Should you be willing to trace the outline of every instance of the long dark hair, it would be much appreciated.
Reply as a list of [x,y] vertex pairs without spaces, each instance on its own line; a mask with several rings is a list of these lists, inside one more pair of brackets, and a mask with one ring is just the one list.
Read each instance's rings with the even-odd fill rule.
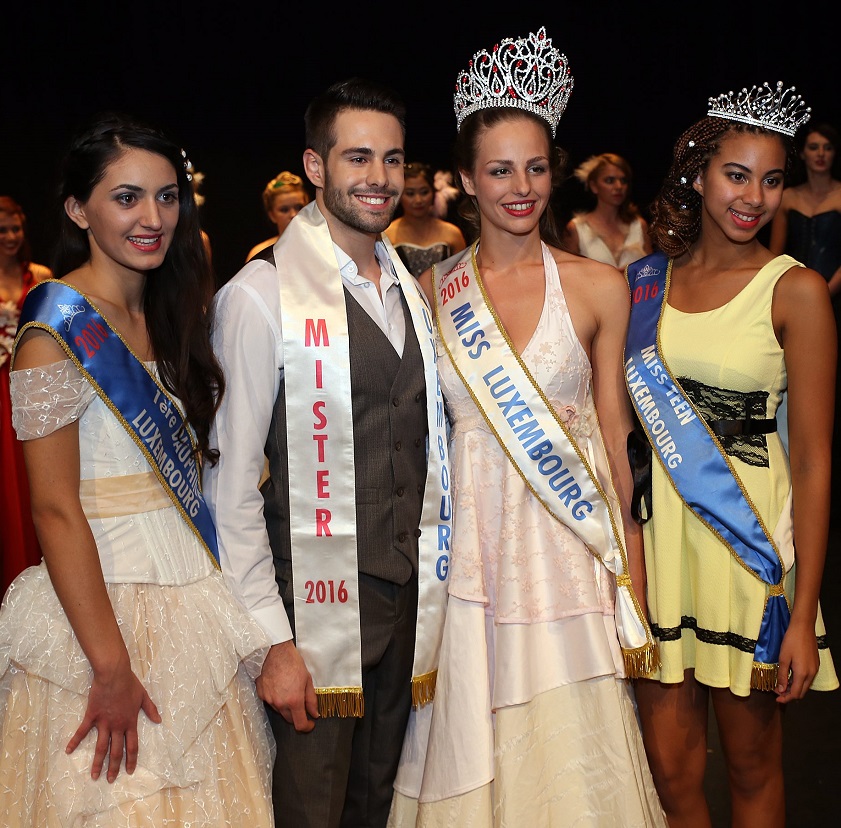
[[[528,118],[541,125],[546,134],[549,148],[550,169],[553,189],[561,182],[569,155],[554,144],[550,126],[546,120],[539,116],[520,109],[509,107],[481,109],[466,117],[460,126],[453,150],[455,173],[454,177],[464,197],[460,200],[459,213],[468,224],[474,238],[478,237],[480,226],[480,214],[476,198],[464,192],[460,171],[472,172],[478,155],[480,141],[485,132],[500,123],[510,120]],[[538,221],[541,239],[552,246],[563,247],[551,204],[549,203]]]
[[654,246],[669,256],[678,257],[686,253],[699,236],[701,227],[702,198],[692,185],[698,175],[705,171],[711,159],[718,154],[723,138],[732,133],[743,133],[773,135],[780,139],[786,150],[786,171],[790,171],[794,158],[793,142],[781,133],[713,116],[706,116],[684,131],[675,144],[672,164],[651,207],[650,235]]
[[786,183],[787,187],[802,184],[808,180],[805,163],[800,156],[804,152],[809,135],[815,133],[821,136],[831,144],[835,152],[831,169],[831,176],[835,179],[841,179],[841,138],[837,129],[829,123],[813,123],[807,122],[796,134],[794,140],[797,156]]
[[65,199],[72,197],[84,204],[105,174],[108,166],[129,149],[139,149],[159,155],[169,161],[175,170],[179,192],[179,218],[163,265],[147,274],[143,298],[146,327],[164,387],[179,398],[196,435],[199,455],[214,463],[218,460],[218,451],[210,448],[208,442],[211,423],[224,392],[224,376],[211,348],[212,302],[215,289],[214,275],[200,233],[198,211],[181,148],[155,127],[123,113],[107,112],[97,116],[74,137],[62,164],[58,196],[59,229],[53,259],[53,272],[58,279],[85,264],[91,258],[87,233],[70,220],[64,210]]

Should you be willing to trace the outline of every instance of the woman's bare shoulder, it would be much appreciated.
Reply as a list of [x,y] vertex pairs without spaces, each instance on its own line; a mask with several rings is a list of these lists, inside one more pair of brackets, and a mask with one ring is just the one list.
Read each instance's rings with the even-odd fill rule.
[[583,276],[606,279],[611,282],[617,276],[620,280],[624,280],[622,272],[619,268],[557,247],[549,246],[550,250],[559,270],[574,268]]
[[36,263],[31,263],[30,266],[31,271],[36,282],[44,281],[53,277],[51,269],[44,265]]
[[614,301],[622,304],[628,299],[629,291],[623,271],[616,267],[593,259],[574,254],[558,248],[550,247],[554,259],[557,265],[564,293],[574,293],[580,295],[582,300],[597,307],[613,306]]

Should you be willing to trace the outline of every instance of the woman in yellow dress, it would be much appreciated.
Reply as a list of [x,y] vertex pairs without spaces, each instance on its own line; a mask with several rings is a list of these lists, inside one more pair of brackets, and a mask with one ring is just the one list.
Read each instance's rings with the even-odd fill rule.
[[[838,687],[821,620],[819,595],[828,536],[830,460],[836,353],[833,313],[825,279],[788,256],[774,256],[756,237],[780,206],[792,135],[809,113],[793,89],[764,85],[709,99],[708,114],[678,137],[670,170],[652,207],[652,235],[656,252],[626,268],[633,301],[625,357],[626,383],[652,450],[650,501],[642,512],[650,620],[660,651],[660,668],[635,684],[650,766],[671,828],[711,825],[703,788],[707,748],[708,706],[712,703],[727,764],[734,826],[784,826],[785,815],[782,757],[782,712],[786,704],[813,689],[829,690]],[[775,413],[787,388],[790,461],[778,434]]]

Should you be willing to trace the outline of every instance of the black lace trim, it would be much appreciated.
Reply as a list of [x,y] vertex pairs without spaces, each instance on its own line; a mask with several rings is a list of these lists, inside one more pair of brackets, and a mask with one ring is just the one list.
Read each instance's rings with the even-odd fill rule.
[[[653,636],[661,641],[675,641],[681,638],[683,630],[693,630],[697,639],[705,643],[731,647],[747,653],[754,653],[756,646],[756,640],[747,638],[732,632],[719,632],[699,627],[696,618],[689,616],[682,616],[680,626],[664,628],[655,623],[650,624]],[[828,640],[826,634],[817,636],[817,643],[818,649],[829,649]]]
[[[688,377],[677,377],[678,381],[697,410],[707,420],[728,420],[765,419],[767,415],[767,401],[769,393],[763,390],[744,392],[710,386]],[[769,463],[766,437],[762,433],[752,435],[742,435],[722,436],[718,438],[724,450],[727,454],[755,467],[768,467]]]

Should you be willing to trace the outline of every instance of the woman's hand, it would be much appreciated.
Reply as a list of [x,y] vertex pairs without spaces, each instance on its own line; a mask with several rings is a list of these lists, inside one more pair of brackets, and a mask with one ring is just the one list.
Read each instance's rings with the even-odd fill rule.
[[810,687],[819,669],[819,657],[814,626],[804,622],[799,622],[793,618],[783,639],[780,654],[777,683],[774,691],[777,695],[777,702],[783,704],[803,698]]
[[99,779],[107,755],[107,779],[110,784],[117,778],[124,753],[127,773],[132,774],[136,768],[138,753],[137,719],[141,709],[152,722],[161,723],[161,718],[156,706],[140,681],[126,663],[106,677],[95,674],[88,698],[88,703],[84,719],[65,748],[68,755],[74,751],[92,728],[96,728],[97,736],[91,775],[94,780]]

